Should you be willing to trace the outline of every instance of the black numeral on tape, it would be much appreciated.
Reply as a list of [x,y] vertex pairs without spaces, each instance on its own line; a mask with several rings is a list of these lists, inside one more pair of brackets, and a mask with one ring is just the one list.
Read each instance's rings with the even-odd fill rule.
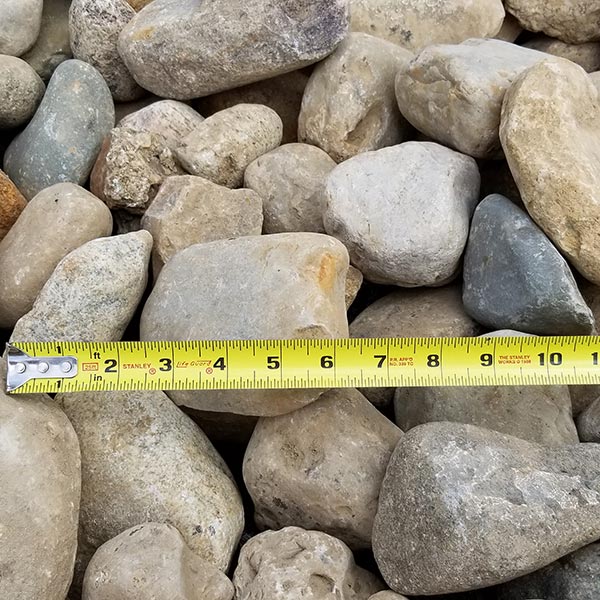
[[280,368],[281,364],[278,356],[268,356],[267,359],[267,368],[273,370]]
[[320,363],[322,368],[329,369],[333,367],[334,365],[332,356],[322,356],[321,359]]
[[226,368],[224,357],[219,357],[215,362],[213,366],[221,370],[225,370]]
[[159,371],[167,372],[171,370],[172,368],[172,363],[171,359],[167,358],[162,358],[158,360],[162,365],[159,369],[161,370]]
[[440,365],[440,356],[436,354],[431,354],[427,356],[427,366],[430,367],[439,367]]
[[113,359],[108,359],[104,361],[105,366],[106,364],[105,372],[108,373],[116,373],[117,371],[116,367],[117,365],[117,360]]
[[385,361],[387,357],[386,355],[374,355],[374,358],[379,360],[378,361],[377,368],[382,368]]
[[488,353],[485,353],[480,355],[481,366],[488,367],[493,365],[493,355]]
[[[560,366],[562,363],[562,354],[559,352],[552,352],[549,357],[549,364],[552,366]],[[545,353],[538,353],[540,367],[545,365]]]

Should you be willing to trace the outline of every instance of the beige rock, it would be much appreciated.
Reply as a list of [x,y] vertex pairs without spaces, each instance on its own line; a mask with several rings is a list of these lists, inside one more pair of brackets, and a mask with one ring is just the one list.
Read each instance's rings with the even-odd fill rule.
[[153,273],[156,277],[166,262],[177,252],[194,244],[261,234],[263,218],[261,197],[253,191],[246,189],[233,190],[213,183],[205,178],[188,175],[170,177],[165,180],[154,200],[143,216],[141,226],[152,234],[154,241],[152,260]]
[[575,268],[590,281],[600,284],[600,204],[598,200],[600,185],[600,172],[597,167],[600,156],[598,145],[600,138],[600,106],[598,92],[583,69],[569,61],[556,58],[534,66],[523,73],[506,94],[502,110],[500,137],[510,167],[528,212]]
[[363,276],[360,271],[351,265],[350,265],[346,279],[345,296],[346,308],[348,309],[356,298],[363,282]]
[[264,233],[299,232],[324,232],[322,198],[320,193],[327,175],[335,167],[335,163],[326,152],[312,145],[296,143],[284,145],[269,152],[256,159],[247,167],[244,177],[244,185],[258,193],[263,198]]
[[0,272],[4,274],[0,279],[0,327],[11,329],[21,317],[30,311],[40,291],[62,258],[90,240],[110,235],[112,231],[112,218],[109,209],[97,198],[78,185],[70,183],[60,183],[49,187],[38,193],[27,205],[14,225],[0,244]]
[[412,53],[392,43],[364,33],[351,33],[338,47],[333,54],[319,64],[313,72],[305,90],[298,122],[298,136],[300,140],[318,146],[327,152],[335,161],[340,162],[360,153],[400,143],[406,139],[410,131],[409,125],[399,112],[394,93],[394,79],[399,69],[410,61]]
[[594,85],[598,90],[600,93],[600,71],[596,72],[594,72],[589,74],[590,79]]
[[282,122],[276,112],[266,106],[251,104],[240,104],[214,114],[196,127],[189,135],[184,138],[176,152],[177,157],[183,166],[189,173],[207,178],[216,183],[230,187],[238,187],[242,185],[245,168],[255,159],[280,145],[282,137]]
[[14,224],[24,209],[27,204],[26,200],[8,176],[0,169],[0,241],[4,238],[10,229]]
[[581,66],[588,72],[596,71],[600,69],[600,42],[591,42],[580,44],[571,44],[543,35],[539,35],[523,44],[523,46],[570,60]]
[[508,42],[514,42],[523,31],[523,29],[516,18],[512,15],[507,12],[501,28],[499,32],[495,36],[495,38]]

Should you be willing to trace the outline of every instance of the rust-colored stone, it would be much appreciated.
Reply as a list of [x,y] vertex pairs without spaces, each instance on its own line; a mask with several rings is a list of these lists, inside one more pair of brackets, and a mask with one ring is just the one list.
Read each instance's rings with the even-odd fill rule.
[[22,211],[26,207],[27,202],[16,186],[4,172],[0,170],[0,240],[3,239],[17,219]]

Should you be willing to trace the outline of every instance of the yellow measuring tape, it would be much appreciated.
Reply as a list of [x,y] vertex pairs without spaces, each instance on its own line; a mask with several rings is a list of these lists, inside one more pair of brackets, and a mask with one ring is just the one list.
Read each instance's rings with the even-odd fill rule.
[[125,342],[81,342],[15,343],[8,347],[8,390],[16,393],[67,392],[121,390],[193,390],[445,386],[580,384],[600,384],[600,336],[569,336],[563,337],[430,338],[384,338],[320,340]]

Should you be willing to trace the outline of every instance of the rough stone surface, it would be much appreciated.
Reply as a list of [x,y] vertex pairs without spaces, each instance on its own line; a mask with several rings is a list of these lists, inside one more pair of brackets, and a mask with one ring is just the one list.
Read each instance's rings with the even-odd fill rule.
[[35,196],[27,205],[17,221],[0,244],[0,272],[4,274],[0,281],[0,327],[12,328],[23,315],[30,311],[38,294],[62,258],[85,243],[96,238],[110,235],[112,231],[112,217],[109,210],[101,201],[81,187],[70,183],[62,183],[47,188]]
[[495,39],[475,39],[456,45],[436,45],[425,48],[411,61],[400,68],[396,81],[396,94],[400,111],[417,129],[433,139],[476,158],[493,158],[501,155],[501,148],[498,134],[502,103],[506,91],[517,76],[529,67],[549,57],[543,53]]
[[27,203],[26,199],[22,195],[14,184],[6,174],[0,170],[0,241],[4,238],[19,216],[25,207]]
[[363,282],[363,276],[360,271],[351,265],[350,265],[346,279],[345,292],[345,302],[347,310],[351,306],[359,292]]
[[389,458],[402,433],[394,424],[385,417],[356,389],[329,390],[312,404],[286,415],[259,419],[245,454],[243,470],[244,481],[254,503],[256,521],[261,529],[277,529],[292,525],[319,530],[339,538],[352,548],[370,548],[372,528],[381,484]]
[[577,420],[577,427],[581,441],[584,442],[589,442],[600,443],[600,398],[596,398],[586,409],[582,411]]
[[12,56],[0,55],[0,129],[17,127],[27,122],[34,114],[45,92],[45,85],[38,75],[25,61]]
[[463,274],[464,281],[463,298],[465,309],[478,322],[495,329],[507,328],[542,335],[583,335],[592,333],[595,322],[592,312],[583,299],[567,263],[548,239],[527,214],[505,197],[496,194],[487,197],[479,204],[474,213],[464,261]]
[[20,56],[32,47],[39,35],[41,24],[43,4],[43,0],[2,0],[2,18],[0,22],[0,54]]
[[478,199],[480,178],[476,163],[473,159],[436,144],[427,142],[408,142],[403,144],[359,155],[337,166],[328,176],[324,192],[325,201],[324,225],[327,232],[340,240],[347,246],[352,262],[369,281],[409,287],[443,285],[456,275],[468,235],[469,221]]
[[86,63],[76,60],[64,61],[55,71],[40,106],[24,131],[15,138],[6,151],[4,158],[4,169],[23,194],[29,199],[46,187],[61,182],[73,182],[81,185],[87,180],[103,140],[114,124],[114,106],[108,87],[96,69]]
[[583,69],[568,60],[555,58],[531,67],[519,77],[507,93],[503,104],[500,137],[510,167],[528,212],[575,268],[593,283],[600,284],[600,205],[597,200],[597,190],[600,185],[600,172],[597,167],[599,153],[597,143],[600,136],[599,96],[597,90]]
[[319,148],[308,144],[295,143],[283,145],[257,158],[247,167],[244,177],[244,185],[258,193],[263,199],[264,233],[296,232],[300,231],[311,232],[324,232],[322,197],[319,193],[327,176],[336,165],[330,156]]
[[600,535],[600,444],[573,444],[552,449],[482,428],[452,423],[430,423],[411,430],[402,437],[391,458],[383,483],[374,527],[373,546],[375,557],[385,580],[393,590],[409,595],[431,595],[464,591],[504,582],[540,568],[596,540]]
[[539,35],[524,43],[523,46],[570,60],[578,64],[588,72],[598,71],[600,68],[600,43],[596,42],[592,42],[580,44],[571,44],[543,35]]
[[158,95],[179,99],[187,99],[205,96],[288,72],[318,61],[327,56],[346,35],[348,27],[348,0],[282,0],[276,3],[266,3],[261,0],[218,0],[208,3],[191,0],[154,0],[125,26],[120,36],[119,51],[132,74],[141,86]]
[[[268,531],[251,538],[242,548],[238,564],[233,577],[236,600],[293,600],[299,598],[306,600],[322,600],[329,597],[341,600],[367,600],[374,593],[384,587],[375,576],[355,564],[351,551],[344,543],[329,535],[318,531],[309,531],[296,527],[287,527],[279,531]],[[281,584],[285,579],[286,585]]]
[[399,69],[411,60],[413,54],[395,44],[363,33],[351,33],[332,54],[315,68],[305,89],[298,125],[298,136],[301,141],[316,145],[326,151],[335,161],[340,162],[360,153],[400,143],[407,138],[411,128],[399,112],[394,90],[394,80]]
[[[348,333],[344,297],[345,282],[348,265],[348,252],[337,240],[321,234],[309,233],[289,233],[261,236],[253,236],[194,245],[176,254],[164,267],[142,313],[140,328],[141,340],[250,339],[322,338],[347,337]],[[321,391],[313,390],[199,391],[168,393],[176,402],[196,409],[264,416],[283,414],[299,408],[316,399]]]
[[118,341],[134,313],[146,287],[148,266],[152,244],[152,237],[146,230],[129,234],[93,240],[74,250],[62,259],[40,292],[31,310],[18,321],[12,333],[11,340],[20,341]]
[[166,262],[179,251],[194,244],[261,234],[263,218],[261,197],[253,191],[246,189],[232,190],[202,178],[188,175],[168,177],[162,185],[156,197],[142,218],[141,225],[152,234],[154,241],[152,260],[153,273],[156,277]]
[[214,114],[206,119],[184,138],[176,152],[176,156],[187,171],[192,174],[204,177],[218,184],[230,187],[238,187],[242,185],[245,169],[251,162],[280,145],[282,138],[282,122],[276,112],[266,106],[251,104],[240,104]]

